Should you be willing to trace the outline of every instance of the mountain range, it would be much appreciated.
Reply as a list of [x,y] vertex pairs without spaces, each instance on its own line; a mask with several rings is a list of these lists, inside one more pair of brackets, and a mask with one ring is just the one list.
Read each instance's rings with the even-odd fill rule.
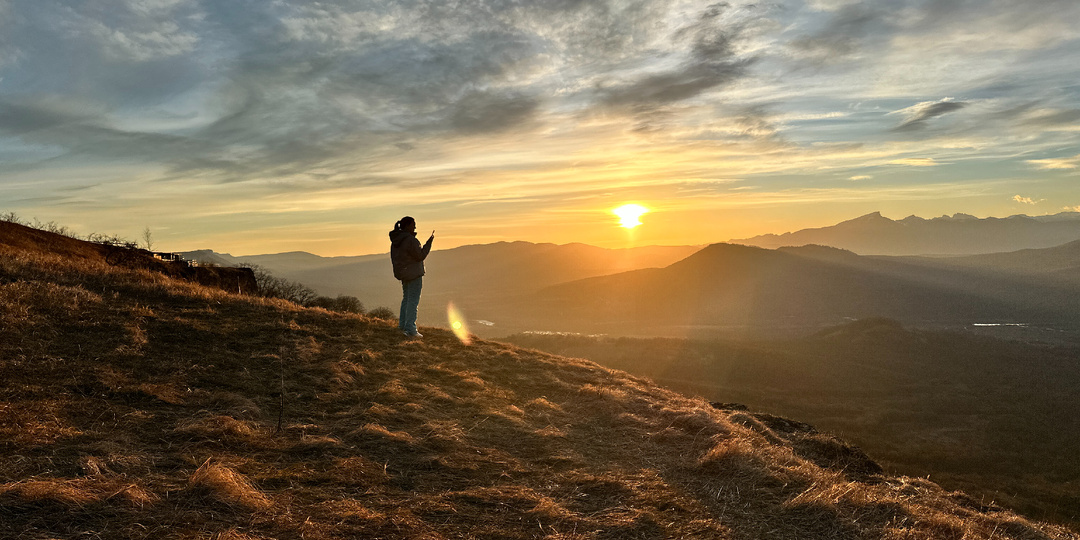
[[878,211],[831,226],[805,229],[781,234],[767,234],[745,239],[733,239],[728,242],[767,248],[774,248],[812,244],[832,246],[866,255],[959,255],[1004,252],[1033,248],[1047,248],[1080,239],[1080,212],[1064,212],[1053,215],[1039,216],[1015,215],[1005,218],[981,218],[961,213],[929,219],[913,216],[898,220],[887,219]]
[[[889,317],[917,327],[969,327],[974,324],[1027,326],[1050,330],[1043,337],[1069,337],[1079,332],[1076,307],[1080,294],[1080,240],[1054,247],[958,257],[866,256],[837,248],[814,245],[769,249],[735,244],[607,250],[579,244],[560,245],[519,242],[462,247],[430,254],[420,315],[421,324],[446,326],[446,306],[453,301],[471,321],[471,331],[490,338],[525,331],[620,333],[628,335],[679,335],[722,332],[807,332],[831,324],[868,317]],[[367,306],[398,306],[400,287],[390,274],[386,255],[328,258],[302,253],[240,257],[198,252],[190,255],[232,263],[244,261],[262,265],[276,274],[303,282],[325,295],[344,294],[356,296]]]
[[[699,250],[702,246],[657,246],[623,249],[607,249],[581,244],[560,245],[519,241],[467,246],[432,251],[425,263],[427,269],[420,315],[423,324],[444,324],[446,305],[452,301],[466,306],[486,302],[497,304],[501,299],[539,290],[550,285],[638,269],[666,266],[682,259]],[[393,278],[388,254],[326,258],[302,252],[236,257],[205,250],[183,253],[189,259],[224,265],[254,264],[264,267],[276,276],[300,282],[327,296],[346,295],[356,296],[369,308],[384,306],[396,309],[401,299],[400,283]]]
[[[498,321],[496,310],[520,326],[534,330],[604,333],[620,332],[630,335],[685,335],[689,333],[805,331],[866,317],[887,317],[920,327],[961,327],[976,324],[1030,325],[1070,332],[1078,330],[1076,305],[1080,295],[1080,241],[1059,247],[992,256],[943,259],[899,257],[869,257],[834,248],[819,246],[768,249],[730,244],[713,244],[666,268],[639,270],[556,285],[503,302],[478,313]],[[1021,256],[1031,268],[1058,268],[1041,273],[1017,271],[1011,264]]]

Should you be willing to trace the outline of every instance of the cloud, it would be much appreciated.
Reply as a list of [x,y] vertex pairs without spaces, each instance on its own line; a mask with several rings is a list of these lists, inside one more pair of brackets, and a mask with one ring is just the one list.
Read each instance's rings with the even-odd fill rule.
[[524,94],[511,92],[500,94],[485,92],[472,92],[454,104],[454,110],[450,118],[450,125],[454,130],[464,133],[493,133],[524,124],[534,117],[541,103],[537,97]]
[[1024,119],[1024,124],[1029,126],[1046,128],[1063,127],[1072,128],[1080,121],[1080,109],[1041,109],[1034,112]]
[[918,167],[931,167],[939,165],[933,158],[902,158],[889,161],[888,164]]
[[819,4],[813,7],[829,11],[835,11],[823,27],[816,32],[799,36],[790,42],[789,46],[800,60],[808,60],[817,64],[827,65],[846,61],[865,52],[866,42],[889,33],[890,25],[887,14],[874,7],[861,3],[856,4],[831,2],[831,5]]
[[990,120],[1008,122],[1020,128],[1052,129],[1056,128],[1071,129],[1080,119],[1080,108],[1055,106],[1038,101],[1026,101],[1016,104],[1010,103],[1009,106],[988,115]]
[[851,176],[848,180],[855,181],[862,181],[869,180],[873,178],[873,176],[867,175],[857,175],[855,176]]
[[1036,168],[1044,170],[1070,170],[1080,168],[1080,154],[1071,157],[1039,159],[1035,160],[1026,160],[1026,162],[1035,166]]
[[[547,119],[595,111],[642,126],[664,115],[676,122],[697,121],[670,107],[708,94],[747,77],[754,59],[739,52],[745,20],[761,15],[709,2],[692,2],[675,9],[663,2],[599,0],[594,2],[565,0],[519,4],[490,0],[454,7],[424,1],[378,2],[199,2],[194,0],[120,1],[90,0],[74,5],[56,0],[18,3],[17,10],[26,23],[10,41],[25,44],[23,69],[1,74],[7,90],[5,115],[14,122],[3,133],[29,143],[82,155],[161,163],[171,178],[197,174],[232,181],[318,171],[323,175],[341,175],[368,168],[372,160],[465,137],[544,127]],[[21,106],[15,96],[33,94],[91,103],[99,109],[92,118],[59,117],[50,108]],[[766,126],[746,127],[759,133]]]
[[753,59],[738,57],[736,43],[742,28],[724,17],[728,6],[724,4],[714,4],[704,11],[695,22],[680,29],[673,34],[675,42],[687,45],[688,55],[674,66],[658,70],[643,69],[644,76],[635,74],[627,79],[607,79],[600,82],[599,92],[601,101],[608,105],[630,108],[639,112],[690,99],[746,76]]
[[968,103],[953,101],[952,98],[946,98],[936,102],[927,101],[919,103],[910,107],[896,111],[893,114],[901,115],[905,117],[904,121],[893,129],[893,131],[910,131],[922,129],[926,127],[927,121],[961,109],[968,105]]
[[1031,198],[1018,195],[1013,195],[1012,200],[1018,203],[1030,205],[1034,205],[1038,203]]
[[813,9],[821,11],[836,11],[840,9],[860,2],[860,0],[807,0],[806,5]]

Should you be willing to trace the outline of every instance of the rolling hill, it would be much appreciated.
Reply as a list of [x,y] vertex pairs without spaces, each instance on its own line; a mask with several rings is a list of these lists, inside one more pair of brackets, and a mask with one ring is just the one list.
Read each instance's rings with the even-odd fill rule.
[[230,293],[175,279],[152,270],[111,267],[92,257],[78,259],[51,251],[49,239],[43,246],[0,244],[0,534],[4,538],[210,538],[240,540],[279,538],[613,538],[745,538],[1076,539],[1079,535],[1063,527],[1034,521],[920,478],[886,476],[861,450],[805,424],[690,398],[595,364],[481,340],[465,346],[447,331],[425,328],[425,340],[403,340],[389,322]]
[[910,257],[902,259],[907,262],[928,267],[950,269],[982,274],[1002,274],[1020,278],[1075,285],[1080,284],[1080,239],[1063,245],[1041,249],[1026,249],[1008,252],[944,258]]
[[1079,290],[1072,284],[985,271],[977,266],[931,265],[924,260],[866,257],[834,248],[810,246],[772,250],[731,244],[714,244],[666,268],[639,270],[556,285],[532,294],[475,312],[500,322],[494,311],[501,309],[505,318],[528,330],[587,332],[626,335],[687,335],[691,333],[792,329],[806,333],[816,328],[869,317],[888,317],[919,326],[951,327],[982,323],[1016,323],[1047,325],[1073,333],[1080,327],[1075,308]]
[[[424,286],[424,297],[420,307],[420,322],[426,324],[446,324],[446,305],[452,301],[467,307],[487,302],[496,303],[504,298],[559,283],[643,268],[667,266],[699,250],[701,246],[655,246],[626,249],[608,249],[580,244],[555,245],[524,242],[500,242],[492,244],[464,246],[452,249],[432,251],[425,264],[428,270]],[[250,263],[260,265],[278,276],[300,282],[329,297],[343,294],[358,297],[367,307],[388,306],[395,310],[401,301],[401,285],[393,278],[387,254],[325,258],[302,252],[234,257],[206,251],[185,253],[189,258],[211,261],[216,260],[232,264]],[[492,332],[507,334],[506,330],[497,329]]]
[[806,229],[782,234],[768,234],[745,239],[733,239],[728,242],[773,249],[781,247],[814,244],[841,248],[865,255],[956,255],[1006,252],[1024,249],[1049,248],[1080,239],[1080,212],[1065,212],[1048,216],[1036,216],[1016,215],[1005,218],[978,218],[964,213],[930,219],[912,216],[899,220],[892,220],[875,212],[828,227]]
[[[862,256],[846,250],[817,245],[768,249],[732,244],[609,250],[578,244],[559,245],[518,242],[471,246],[431,252],[420,315],[421,324],[446,325],[446,306],[453,301],[472,322],[473,331],[489,338],[527,331],[559,331],[629,335],[700,335],[712,332],[811,332],[820,327],[868,317],[887,317],[921,327],[955,328],[979,324],[1011,324],[1053,329],[1055,338],[1080,339],[1080,317],[1075,307],[1080,295],[1080,240],[1055,247],[956,257]],[[276,274],[309,285],[325,295],[347,294],[358,297],[367,307],[388,306],[394,311],[400,301],[400,286],[388,273],[386,255],[324,258],[301,252],[236,258],[207,251],[192,255],[233,264],[243,261],[262,265]]]

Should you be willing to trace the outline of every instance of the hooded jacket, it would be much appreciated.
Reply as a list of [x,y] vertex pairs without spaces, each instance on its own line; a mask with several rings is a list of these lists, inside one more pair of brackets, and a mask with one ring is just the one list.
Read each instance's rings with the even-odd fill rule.
[[416,233],[403,230],[394,230],[389,232],[391,247],[390,254],[395,278],[404,282],[413,280],[425,275],[424,261],[430,252],[433,239],[429,239],[423,247],[416,237]]

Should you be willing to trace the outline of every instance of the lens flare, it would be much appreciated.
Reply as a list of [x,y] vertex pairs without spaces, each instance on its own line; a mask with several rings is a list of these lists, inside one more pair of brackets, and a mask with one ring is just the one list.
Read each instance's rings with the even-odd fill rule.
[[633,228],[641,225],[640,216],[650,211],[646,207],[636,204],[626,204],[612,210],[612,213],[619,217],[621,226],[625,228]]
[[452,331],[463,344],[467,345],[471,344],[472,338],[469,333],[465,318],[452,302],[450,302],[447,309],[448,321]]

